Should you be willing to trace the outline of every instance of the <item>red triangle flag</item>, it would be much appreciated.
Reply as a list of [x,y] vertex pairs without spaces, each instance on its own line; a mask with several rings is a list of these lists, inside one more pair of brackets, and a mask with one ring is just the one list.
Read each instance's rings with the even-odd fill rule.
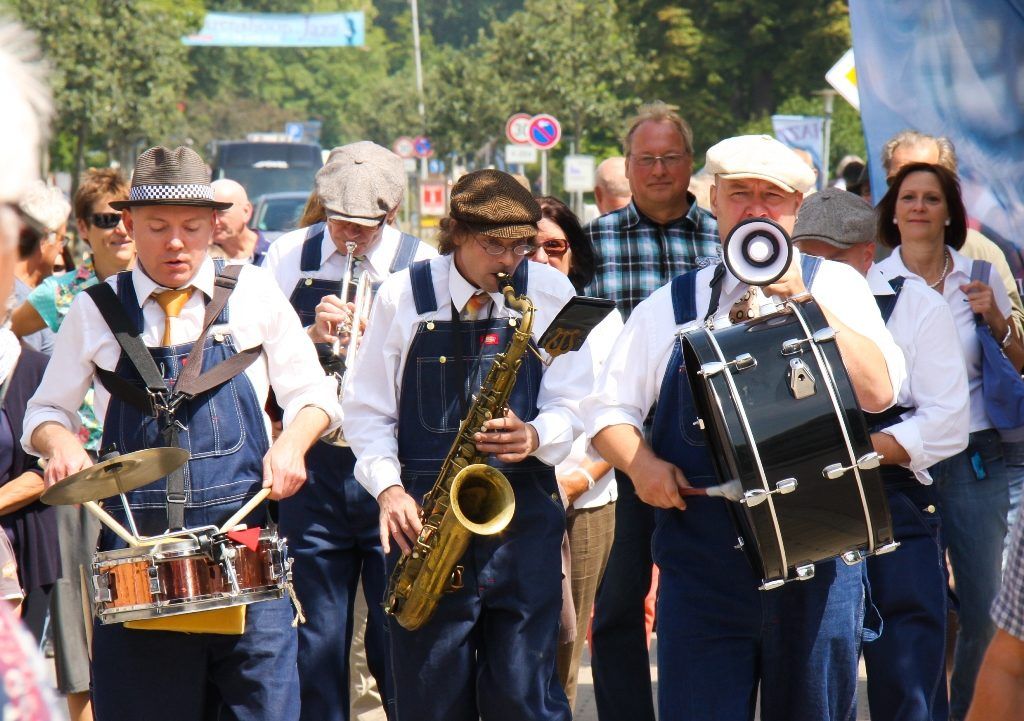
[[258,550],[261,529],[257,527],[248,529],[234,531],[230,531],[226,534],[229,539],[246,547],[254,552]]

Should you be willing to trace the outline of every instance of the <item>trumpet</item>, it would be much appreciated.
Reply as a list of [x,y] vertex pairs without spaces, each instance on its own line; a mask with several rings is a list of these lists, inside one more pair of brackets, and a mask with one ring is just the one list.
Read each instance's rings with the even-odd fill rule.
[[[372,287],[369,281],[369,275],[364,271],[354,283],[352,278],[354,269],[356,243],[349,241],[346,245],[347,253],[345,271],[340,282],[338,296],[345,302],[351,301],[354,307],[349,323],[335,329],[335,337],[331,351],[333,358],[329,368],[337,380],[337,390],[339,404],[343,398],[343,387],[345,376],[355,365],[358,345],[361,335],[361,319],[368,315],[372,301]],[[325,443],[336,446],[347,447],[342,428],[339,428],[321,439]],[[340,336],[344,331],[348,331],[348,339],[343,348]]]

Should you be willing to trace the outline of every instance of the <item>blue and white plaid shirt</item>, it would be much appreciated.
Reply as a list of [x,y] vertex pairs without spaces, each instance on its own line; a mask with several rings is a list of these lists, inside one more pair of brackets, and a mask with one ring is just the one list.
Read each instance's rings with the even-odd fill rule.
[[1012,636],[1024,641],[1024,515],[1015,522],[1011,537],[1001,589],[992,607],[992,617],[996,625]]
[[586,294],[613,300],[625,319],[640,302],[677,275],[702,265],[698,258],[718,258],[720,245],[716,220],[711,214],[697,206],[693,195],[688,193],[689,210],[686,215],[666,225],[658,224],[638,211],[633,201],[623,208],[593,220],[585,229],[594,247],[596,255],[595,276]]

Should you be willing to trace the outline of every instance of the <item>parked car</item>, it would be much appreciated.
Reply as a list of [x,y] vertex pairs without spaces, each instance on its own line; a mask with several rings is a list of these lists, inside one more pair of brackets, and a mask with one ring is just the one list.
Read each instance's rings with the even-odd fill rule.
[[268,193],[260,196],[255,200],[253,213],[249,224],[252,229],[262,231],[267,240],[271,242],[284,233],[296,229],[309,195],[307,192],[292,192],[282,192]]

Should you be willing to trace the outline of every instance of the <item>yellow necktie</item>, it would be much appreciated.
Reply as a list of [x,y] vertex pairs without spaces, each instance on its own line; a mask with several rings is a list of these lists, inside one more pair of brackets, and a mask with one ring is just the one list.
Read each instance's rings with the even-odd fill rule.
[[741,296],[732,307],[729,315],[731,323],[736,324],[740,323],[752,318],[758,317],[759,313],[757,294],[756,288],[750,286]]
[[483,291],[479,291],[468,300],[462,312],[462,319],[470,321],[477,320],[480,316],[482,311],[490,301],[490,296]]
[[191,295],[193,290],[192,286],[179,289],[167,290],[154,294],[154,297],[165,313],[165,326],[162,345],[167,346],[171,345],[171,319],[179,317],[181,311]]

